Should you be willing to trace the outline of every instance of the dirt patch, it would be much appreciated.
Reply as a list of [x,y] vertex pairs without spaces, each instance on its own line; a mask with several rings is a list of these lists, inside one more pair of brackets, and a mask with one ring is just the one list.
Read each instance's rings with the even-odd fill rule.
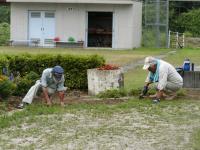
[[[88,104],[94,105],[99,104],[104,104],[113,105],[115,104],[124,102],[130,98],[131,97],[114,98],[105,99],[101,99],[93,97],[88,96],[86,92],[79,92],[77,95],[77,91],[74,95],[74,92],[71,92],[67,94],[65,98],[65,103],[66,105],[79,104],[83,103]],[[3,106],[7,107],[4,109],[7,111],[11,111],[15,110],[17,106],[21,103],[23,98],[21,97],[12,96],[7,99],[5,105]],[[44,103],[44,99],[42,95],[38,97],[36,97],[33,101],[33,103]],[[60,103],[59,102],[59,99],[57,95],[53,95],[51,98],[53,103],[56,104]],[[4,103],[2,102],[4,101],[0,101],[0,104]]]
[[[124,102],[131,98],[138,98],[136,97],[131,97],[113,98],[101,99],[94,97],[89,96],[88,97],[87,92],[77,91],[72,91],[68,93],[65,98],[65,104],[69,105],[76,104],[80,104],[82,103],[94,105],[99,104],[103,104],[112,105]],[[176,96],[175,99],[200,100],[200,89],[185,89],[183,94]],[[15,109],[16,109],[16,107],[22,101],[22,97],[18,97],[12,96],[7,100],[6,109],[7,111],[11,111]],[[40,103],[44,101],[43,96],[41,96],[34,99],[34,103]],[[52,96],[53,103],[59,103],[59,99],[56,94],[55,96]],[[1,101],[0,101],[1,104],[3,102]]]
[[[154,106],[150,106],[145,109],[149,109],[148,113],[139,111],[137,109],[133,108],[126,112],[118,111],[110,116],[104,115],[94,115],[90,112],[84,111],[79,111],[73,114],[73,113],[45,115],[36,116],[38,121],[23,122],[21,126],[14,126],[0,131],[1,136],[0,145],[3,149],[59,149],[57,150],[66,149],[72,150],[75,149],[96,149],[94,150],[103,149],[108,150],[113,149],[117,150],[126,149],[134,149],[141,150],[146,149],[150,150],[175,149],[185,149],[192,150],[191,145],[191,134],[195,128],[199,127],[199,117],[190,117],[187,112],[184,116],[178,116],[179,120],[177,121],[175,112],[186,112],[187,108],[189,109],[194,106],[191,103],[191,107],[182,103],[181,106],[175,107],[172,109],[167,107],[163,108],[163,117],[150,112],[155,110]],[[198,111],[194,111],[193,115],[198,115]],[[182,124],[179,123],[181,120]]]
[[200,100],[200,89],[186,89],[186,94],[185,92],[184,98],[189,99]]
[[[74,112],[67,112],[63,114],[54,114],[30,116],[26,117],[19,125],[13,125],[0,131],[0,149],[69,149],[106,149],[113,149],[117,150],[126,149],[134,149],[141,150],[146,149],[150,150],[173,149],[185,149],[192,150],[192,134],[200,127],[199,124],[200,119],[199,115],[200,105],[199,101],[193,101],[191,104],[190,102],[184,103],[180,102],[177,106],[172,103],[164,105],[151,105],[132,107],[126,109],[118,110],[112,114],[104,112],[104,113],[95,114],[90,110],[78,110]],[[124,102],[129,98],[99,100],[93,97],[88,97],[86,93],[81,93],[79,96],[71,94],[66,97],[65,103],[69,105],[74,104],[85,103],[94,105],[97,104],[106,104],[111,105]],[[194,90],[190,91],[186,91],[186,96],[195,96],[199,98],[199,92]],[[11,97],[10,105],[18,104],[21,100],[21,98],[15,97]],[[41,102],[43,98],[39,97],[34,100],[34,103]],[[57,97],[52,97],[55,103],[59,101]]]

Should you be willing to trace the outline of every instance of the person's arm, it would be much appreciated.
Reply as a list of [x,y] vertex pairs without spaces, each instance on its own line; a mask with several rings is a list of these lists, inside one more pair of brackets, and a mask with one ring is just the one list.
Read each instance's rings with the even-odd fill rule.
[[47,76],[49,75],[48,70],[44,70],[42,74],[41,81],[42,88],[43,87],[47,87]]
[[49,106],[52,105],[52,103],[50,99],[48,94],[47,83],[47,77],[49,74],[47,70],[44,70],[42,74],[41,81],[42,89],[45,100],[48,106],[49,104]]
[[45,100],[47,104],[47,105],[51,106],[52,104],[52,103],[48,94],[48,90],[47,87],[42,87],[43,92]]
[[149,72],[146,78],[145,82],[145,86],[148,87],[152,82],[150,79],[150,72]]
[[64,80],[65,82],[64,75],[61,80],[61,81],[57,86],[58,95],[60,99],[60,102],[61,106],[64,106],[64,98],[66,87],[64,87]]
[[147,94],[149,87],[148,89],[149,85],[153,82],[150,81],[150,74],[149,72],[145,81],[145,84],[143,88],[142,92],[139,96],[139,99],[145,98],[143,97]]
[[150,79],[150,72],[149,72],[146,78],[145,83],[143,90],[143,93],[145,96],[148,91],[148,88],[151,83],[152,85],[152,81]]
[[60,100],[61,107],[62,106],[64,106],[64,91],[59,91],[58,93]]
[[145,86],[147,86],[147,87],[151,84],[153,83],[150,81],[149,82],[145,82]]

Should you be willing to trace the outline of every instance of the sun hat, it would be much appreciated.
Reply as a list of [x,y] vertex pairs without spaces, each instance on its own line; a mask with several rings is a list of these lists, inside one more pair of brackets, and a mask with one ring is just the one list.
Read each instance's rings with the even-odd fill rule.
[[151,56],[149,56],[145,58],[143,69],[146,70],[153,64],[156,64],[157,63],[157,59]]
[[64,69],[60,66],[56,65],[58,66],[55,66],[52,70],[52,72],[54,76],[56,79],[57,80],[61,80],[63,73],[64,73]]

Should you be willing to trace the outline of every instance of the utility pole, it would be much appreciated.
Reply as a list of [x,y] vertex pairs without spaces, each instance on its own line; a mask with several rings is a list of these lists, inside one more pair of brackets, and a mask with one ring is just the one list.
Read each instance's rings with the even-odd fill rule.
[[156,47],[159,48],[160,46],[160,0],[156,0],[156,21],[155,25],[156,29]]
[[166,0],[166,48],[168,48],[168,41],[170,40],[169,37],[170,39],[169,34],[169,0]]

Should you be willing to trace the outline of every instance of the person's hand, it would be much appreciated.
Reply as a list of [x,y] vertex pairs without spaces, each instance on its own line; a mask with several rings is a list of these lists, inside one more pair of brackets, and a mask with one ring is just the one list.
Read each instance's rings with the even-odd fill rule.
[[148,90],[148,86],[144,86],[142,92],[139,96],[139,99],[143,99],[146,94],[147,94]]
[[147,94],[148,90],[148,86],[144,86],[143,89],[142,93],[143,95],[143,96]]
[[52,106],[52,102],[50,100],[48,101],[47,102],[47,106]]

